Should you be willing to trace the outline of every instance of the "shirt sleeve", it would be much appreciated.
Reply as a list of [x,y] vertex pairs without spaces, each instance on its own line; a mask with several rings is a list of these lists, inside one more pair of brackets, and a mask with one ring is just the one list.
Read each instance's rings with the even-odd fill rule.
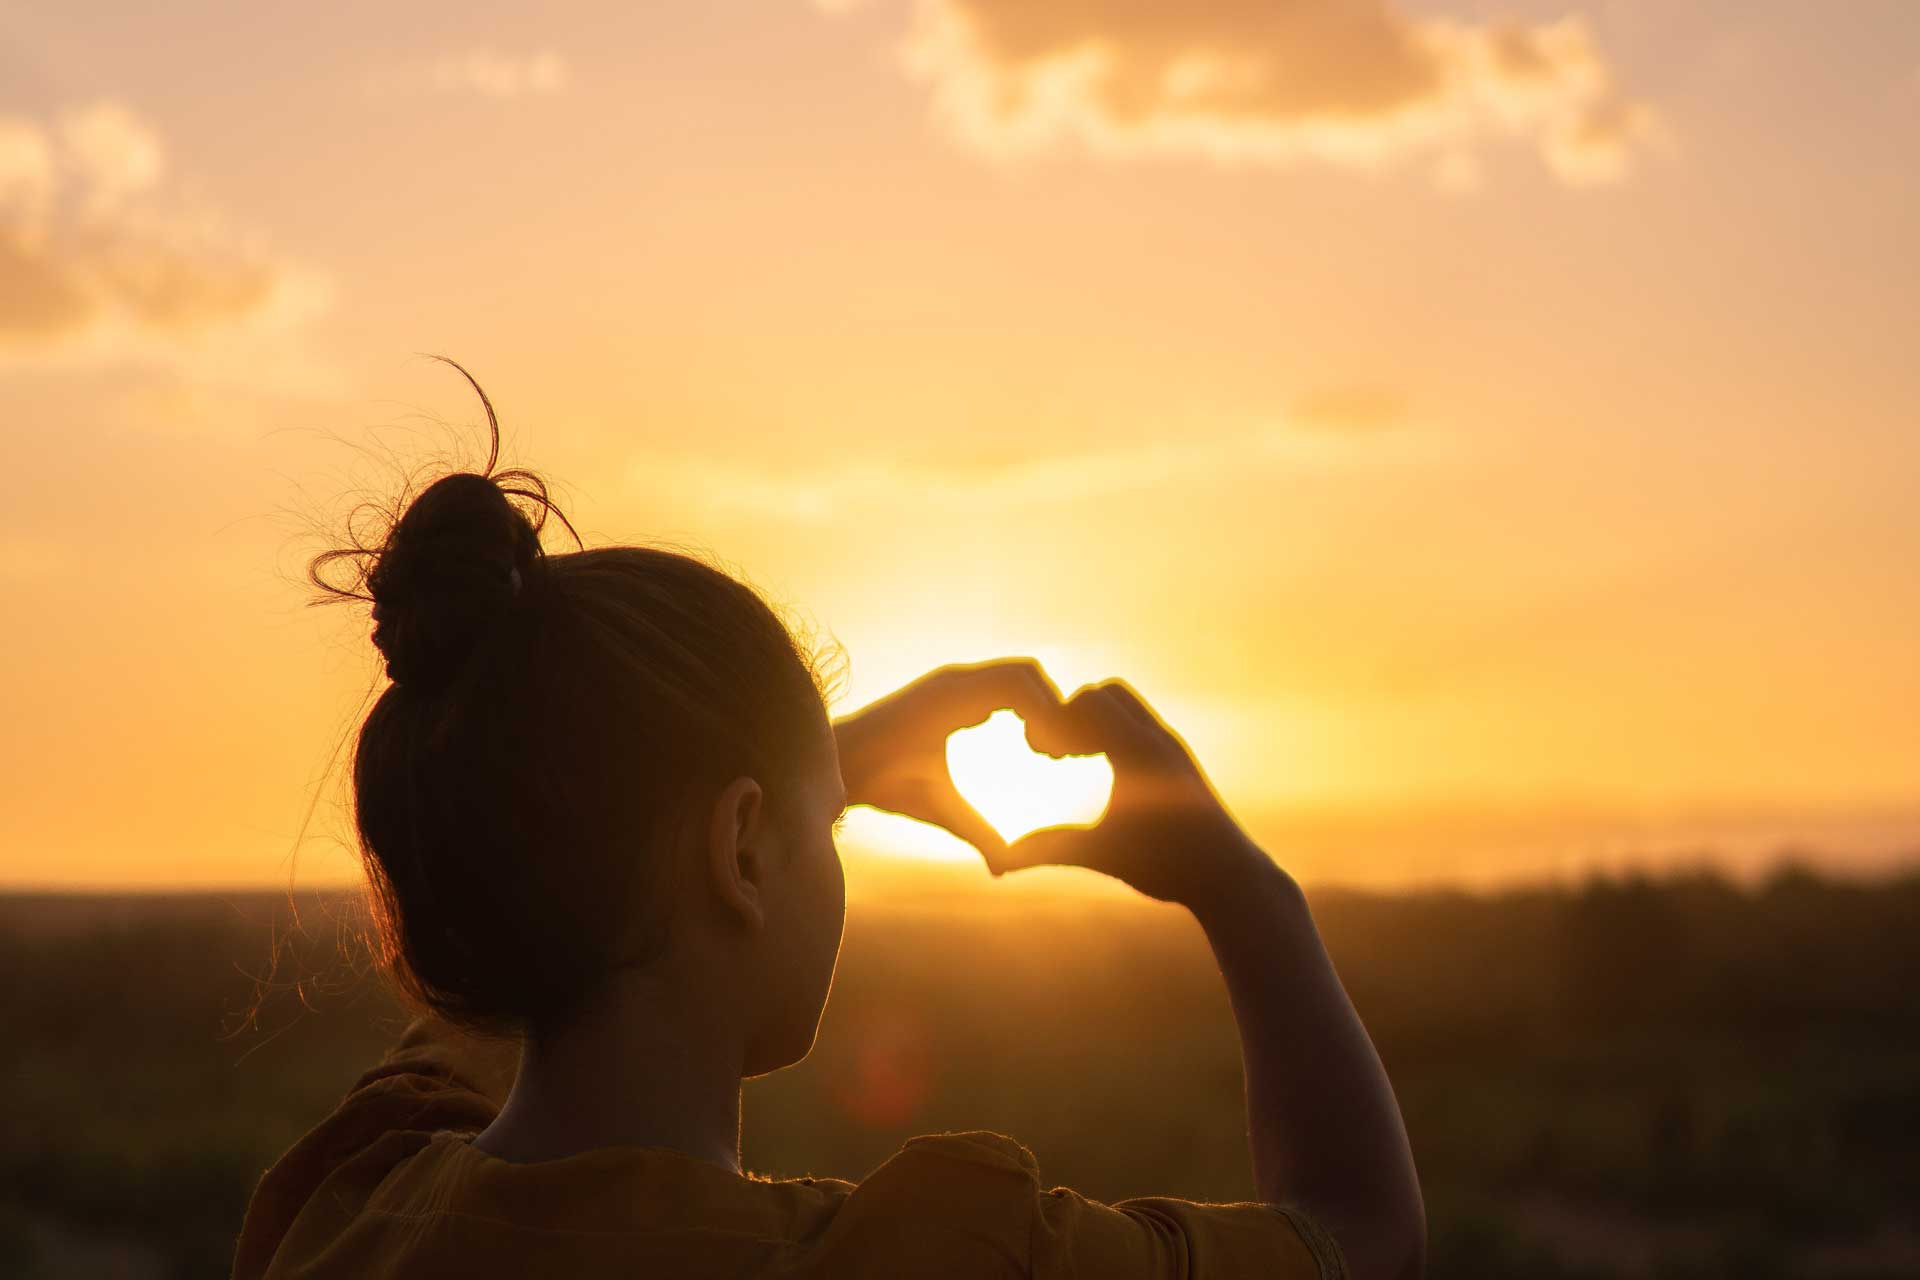
[[517,1070],[517,1049],[510,1045],[479,1040],[434,1017],[414,1021],[381,1062],[359,1078],[333,1113],[291,1147],[261,1179],[249,1203],[236,1247],[233,1280],[250,1280],[264,1274],[288,1229],[319,1185],[334,1170],[394,1131],[480,1130],[496,1117]]
[[1296,1208],[1255,1203],[1205,1204],[1170,1198],[1139,1198],[1108,1205],[1060,1188],[1040,1193],[1032,1273],[1035,1280],[1064,1280],[1068,1277],[1102,1276],[1128,1280],[1238,1280],[1242,1277],[1270,1280],[1348,1280],[1346,1261],[1335,1240],[1315,1219]]
[[[1340,1248],[1318,1222],[1298,1209],[1251,1203],[1205,1204],[1170,1198],[1140,1198],[1107,1205],[1063,1188],[1045,1189],[1033,1154],[1016,1141],[992,1133],[960,1133],[917,1138],[861,1185],[848,1206],[869,1198],[874,1215],[910,1223],[919,1240],[937,1237],[950,1259],[958,1250],[962,1231],[1013,1264],[1003,1271],[1042,1280],[1345,1280],[1349,1272]],[[926,1270],[896,1269],[897,1274],[963,1274],[956,1268]],[[985,1269],[986,1250],[967,1274],[1003,1274]]]

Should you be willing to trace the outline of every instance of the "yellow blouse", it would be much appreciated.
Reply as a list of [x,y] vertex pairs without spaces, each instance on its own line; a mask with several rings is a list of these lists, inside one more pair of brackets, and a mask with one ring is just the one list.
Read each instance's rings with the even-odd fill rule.
[[468,1140],[492,1120],[512,1074],[509,1060],[424,1020],[262,1179],[249,1206],[235,1257],[234,1280],[534,1277],[800,1280],[804,1278],[1031,1277],[1035,1280],[1187,1280],[1345,1278],[1345,1263],[1331,1236],[1297,1210],[1254,1204],[1205,1205],[1157,1197],[1105,1205],[1043,1184],[1030,1151],[991,1132],[916,1137],[859,1184],[824,1178],[772,1179],[744,1176],[663,1148],[608,1148],[545,1163],[515,1164],[486,1155]]

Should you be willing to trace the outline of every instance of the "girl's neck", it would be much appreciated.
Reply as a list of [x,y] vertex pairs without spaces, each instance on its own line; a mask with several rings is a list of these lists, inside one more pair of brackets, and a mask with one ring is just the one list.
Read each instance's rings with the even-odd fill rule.
[[740,1091],[744,1050],[737,1027],[730,1026],[724,1002],[688,1000],[684,989],[630,971],[617,976],[564,1030],[526,1043],[517,1079],[498,1117],[474,1141],[475,1148],[517,1164],[551,1160],[607,1147],[663,1147],[739,1173]]

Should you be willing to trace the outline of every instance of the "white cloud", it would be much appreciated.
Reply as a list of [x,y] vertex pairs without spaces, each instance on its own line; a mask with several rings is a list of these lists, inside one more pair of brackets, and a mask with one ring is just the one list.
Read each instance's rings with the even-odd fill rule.
[[128,197],[155,187],[165,174],[165,151],[157,135],[124,107],[107,101],[70,113],[59,122],[60,152],[95,213],[122,205]]
[[466,92],[497,98],[555,94],[567,88],[570,80],[570,67],[559,54],[548,50],[524,56],[500,54],[482,48],[435,58],[427,67],[426,81],[436,91],[445,93]]
[[242,331],[279,330],[324,308],[331,294],[323,278],[270,254],[256,239],[236,232],[218,212],[170,187],[164,143],[151,127],[121,105],[101,102],[47,122],[25,117],[0,117],[0,359],[87,361],[109,355],[170,350]]
[[493,99],[503,101],[553,97],[570,89],[573,77],[571,64],[559,53],[549,49],[525,54],[505,53],[481,47],[461,51],[449,51],[433,56],[389,61],[367,68],[361,81],[364,94],[375,99],[429,95]]
[[1437,159],[1436,179],[1446,190],[1463,191],[1479,180],[1472,151],[1501,138],[1528,142],[1558,177],[1573,185],[1617,180],[1627,174],[1638,151],[1663,135],[1653,108],[1623,96],[1585,18],[1574,14],[1549,23],[1475,22],[1405,14],[1384,0],[1096,0],[1068,5],[1019,0],[917,0],[905,50],[908,73],[929,87],[938,119],[962,143],[992,155],[1032,153],[1074,143],[1102,156],[1200,155],[1227,162],[1286,165],[1314,161],[1368,169],[1422,153]]
[[0,210],[14,210],[16,219],[37,223],[44,213],[55,186],[54,147],[46,131],[29,121],[0,116]]
[[891,506],[970,513],[1076,502],[1244,474],[1249,467],[1333,468],[1413,462],[1431,457],[1439,443],[1434,436],[1397,436],[1391,443],[1375,433],[1304,416],[1295,411],[1287,424],[1210,438],[1172,438],[1136,445],[993,464],[936,465],[885,459],[804,468],[747,466],[730,459],[688,454],[651,458],[632,472],[632,484],[666,502],[687,501],[711,513],[803,524],[821,523],[860,510]]

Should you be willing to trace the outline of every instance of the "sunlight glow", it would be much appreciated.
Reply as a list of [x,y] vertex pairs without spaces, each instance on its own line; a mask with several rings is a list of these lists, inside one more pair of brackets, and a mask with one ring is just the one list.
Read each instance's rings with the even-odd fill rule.
[[[292,27],[220,20],[212,6],[0,4],[0,413],[20,473],[0,515],[1,715],[23,730],[0,735],[0,883],[94,891],[341,887],[363,880],[352,803],[354,734],[388,682],[365,603],[309,610],[308,558],[380,534],[378,512],[492,445],[473,389],[426,351],[461,360],[493,399],[504,467],[539,472],[580,541],[549,522],[546,552],[629,545],[688,553],[752,587],[819,657],[836,718],[947,667],[1035,657],[1061,692],[1123,678],[1183,741],[1237,821],[1299,881],[1376,890],[1562,881],[1628,859],[1760,874],[1783,848],[1834,874],[1878,875],[1920,849],[1920,573],[1918,290],[1899,286],[1919,257],[1920,5],[1711,5],[1659,23],[1653,5],[1353,1],[1039,4],[1008,0],[792,0],[721,28],[707,6],[592,4],[519,25],[461,23],[455,6],[393,6],[386,33],[307,5],[298,93],[248,68],[281,66]],[[1092,871],[1000,875],[948,831],[866,808],[844,830],[849,880],[868,900],[1106,890]],[[1002,831],[1097,811],[1103,782],[1026,757],[1008,732],[955,740],[952,768]],[[953,721],[916,747],[913,769],[945,767]]]
[[981,856],[972,846],[938,827],[896,814],[864,806],[855,806],[846,812],[838,841],[844,849],[858,853],[952,864],[978,864]]
[[1014,712],[1002,710],[978,726],[956,732],[947,741],[948,770],[961,794],[1009,841],[1042,827],[1094,823],[1105,809],[1113,782],[1112,767],[1104,755],[1052,758],[1033,752],[1026,743],[1024,722]]

